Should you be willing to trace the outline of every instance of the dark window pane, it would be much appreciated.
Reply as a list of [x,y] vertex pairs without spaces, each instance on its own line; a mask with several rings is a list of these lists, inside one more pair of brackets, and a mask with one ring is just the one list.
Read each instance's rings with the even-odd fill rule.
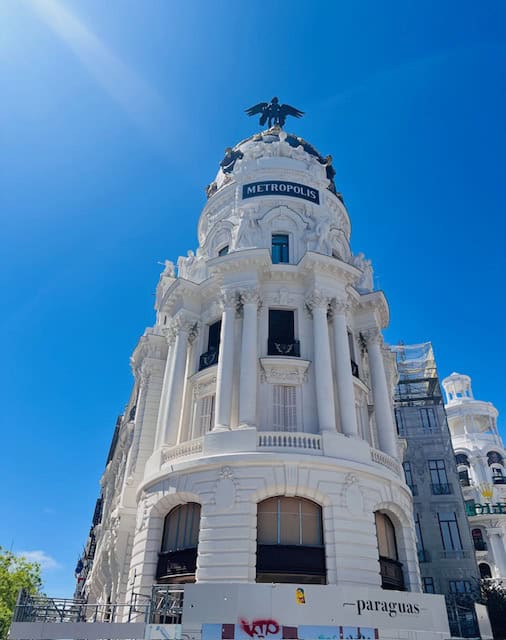
[[228,254],[229,250],[229,246],[227,245],[223,247],[218,251],[218,256],[224,256]]
[[274,234],[272,237],[272,264],[285,263],[289,263],[289,242],[288,235],[282,234]]
[[208,350],[218,350],[220,342],[221,325],[221,321],[218,321],[209,326],[208,346]]
[[293,343],[295,338],[294,333],[294,311],[287,310],[269,309],[269,338],[283,344],[288,344]]

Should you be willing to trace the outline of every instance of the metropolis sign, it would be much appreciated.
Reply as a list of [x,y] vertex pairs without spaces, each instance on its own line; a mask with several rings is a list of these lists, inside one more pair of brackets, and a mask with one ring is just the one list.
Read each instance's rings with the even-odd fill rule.
[[243,185],[242,198],[244,199],[261,196],[285,195],[298,198],[304,199],[315,204],[320,204],[319,195],[318,190],[312,188],[302,184],[286,181],[274,180],[256,182]]

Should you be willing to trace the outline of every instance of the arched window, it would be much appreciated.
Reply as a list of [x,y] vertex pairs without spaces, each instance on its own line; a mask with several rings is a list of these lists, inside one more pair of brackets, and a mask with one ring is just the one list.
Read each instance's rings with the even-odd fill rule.
[[503,466],[503,457],[498,452],[494,451],[490,451],[487,455],[487,459],[489,467],[490,465],[497,464]]
[[481,563],[477,566],[479,567],[480,575],[481,578],[484,579],[492,578],[492,575],[490,567],[487,563]]
[[469,460],[467,455],[462,453],[460,453],[455,455],[455,461],[457,466],[463,465],[469,467],[470,465]]
[[161,582],[185,582],[194,581],[200,521],[200,505],[196,503],[188,503],[173,508],[165,518],[161,549],[158,564],[156,577]]
[[325,584],[326,574],[322,519],[322,511],[319,505],[306,499],[277,496],[258,503],[257,536],[257,582],[276,582]]
[[473,528],[472,531],[472,537],[474,545],[475,550],[482,551],[487,549],[486,543],[483,538],[483,531],[479,528]]
[[398,559],[398,554],[395,528],[390,518],[386,514],[379,512],[375,512],[375,518],[380,566],[380,572],[382,579],[382,588],[387,589],[404,590],[404,583],[402,565]]

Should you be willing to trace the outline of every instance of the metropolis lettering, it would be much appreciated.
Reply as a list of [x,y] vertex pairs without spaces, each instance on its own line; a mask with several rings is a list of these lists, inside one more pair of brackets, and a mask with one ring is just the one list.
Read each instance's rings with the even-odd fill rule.
[[320,204],[319,191],[302,184],[285,181],[276,180],[274,181],[263,181],[251,183],[243,185],[242,198],[244,199],[253,197],[279,195],[280,194],[307,200],[315,204]]

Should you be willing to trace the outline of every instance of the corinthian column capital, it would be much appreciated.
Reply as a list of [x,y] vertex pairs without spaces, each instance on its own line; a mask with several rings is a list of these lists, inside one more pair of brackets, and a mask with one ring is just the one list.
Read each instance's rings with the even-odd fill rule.
[[189,339],[191,335],[195,336],[198,331],[198,323],[197,318],[189,313],[185,312],[180,312],[173,320],[169,328],[169,332],[174,335],[174,339],[178,335],[182,333],[186,333]]
[[345,315],[351,309],[351,305],[348,301],[344,301],[337,298],[333,298],[330,303],[330,307],[333,315]]
[[322,292],[316,289],[305,299],[307,307],[312,311],[316,309],[323,309],[328,310],[329,305],[331,298]]
[[218,301],[223,310],[228,309],[236,309],[238,301],[238,296],[237,291],[228,289],[223,289],[219,297]]
[[251,288],[243,289],[239,292],[239,296],[240,302],[244,305],[249,304],[253,304],[259,307],[261,303],[261,300],[258,288],[253,287]]
[[377,327],[371,327],[366,329],[361,332],[366,342],[367,346],[369,346],[373,344],[377,344],[381,346],[383,339],[381,332]]

